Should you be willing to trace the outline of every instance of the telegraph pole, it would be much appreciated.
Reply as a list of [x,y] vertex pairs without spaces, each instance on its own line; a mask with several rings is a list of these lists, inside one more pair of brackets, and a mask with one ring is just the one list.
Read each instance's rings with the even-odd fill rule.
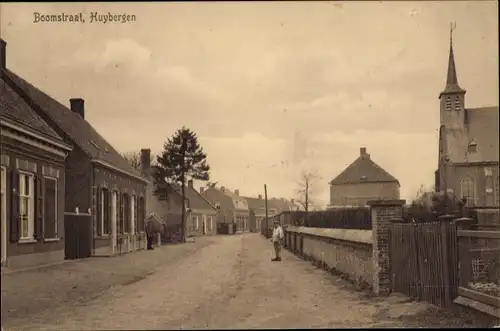
[[268,185],[264,184],[265,202],[265,207],[266,227],[266,238],[268,235],[268,228],[269,230],[268,221],[268,205],[267,190],[267,186]]

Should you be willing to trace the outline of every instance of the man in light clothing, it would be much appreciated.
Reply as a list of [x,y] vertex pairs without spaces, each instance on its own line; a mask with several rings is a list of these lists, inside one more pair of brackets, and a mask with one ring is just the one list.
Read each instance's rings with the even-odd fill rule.
[[283,240],[284,236],[283,230],[277,221],[274,221],[274,227],[272,237],[272,241],[274,246],[276,257],[271,261],[281,261],[280,253],[281,247],[281,241]]

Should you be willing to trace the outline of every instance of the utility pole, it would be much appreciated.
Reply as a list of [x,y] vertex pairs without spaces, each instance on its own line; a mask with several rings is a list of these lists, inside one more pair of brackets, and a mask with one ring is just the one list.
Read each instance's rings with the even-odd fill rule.
[[268,185],[264,184],[265,202],[265,208],[266,226],[266,238],[268,235],[268,228],[269,230],[268,221],[268,205],[267,190],[267,186]]

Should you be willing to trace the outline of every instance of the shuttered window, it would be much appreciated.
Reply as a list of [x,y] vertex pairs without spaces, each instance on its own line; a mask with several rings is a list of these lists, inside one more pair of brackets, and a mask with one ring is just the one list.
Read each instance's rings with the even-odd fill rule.
[[44,204],[43,216],[44,226],[44,238],[57,238],[57,225],[58,221],[57,214],[57,210],[58,206],[57,201],[57,179],[45,177],[44,180],[44,192],[43,196]]

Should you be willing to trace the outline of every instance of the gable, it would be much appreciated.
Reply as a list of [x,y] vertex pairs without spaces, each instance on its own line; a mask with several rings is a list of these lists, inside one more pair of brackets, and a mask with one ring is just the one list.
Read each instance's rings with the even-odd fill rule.
[[399,184],[398,180],[374,162],[368,157],[364,156],[360,156],[350,165],[329,183],[332,185],[355,184],[365,183],[384,182],[394,182]]

